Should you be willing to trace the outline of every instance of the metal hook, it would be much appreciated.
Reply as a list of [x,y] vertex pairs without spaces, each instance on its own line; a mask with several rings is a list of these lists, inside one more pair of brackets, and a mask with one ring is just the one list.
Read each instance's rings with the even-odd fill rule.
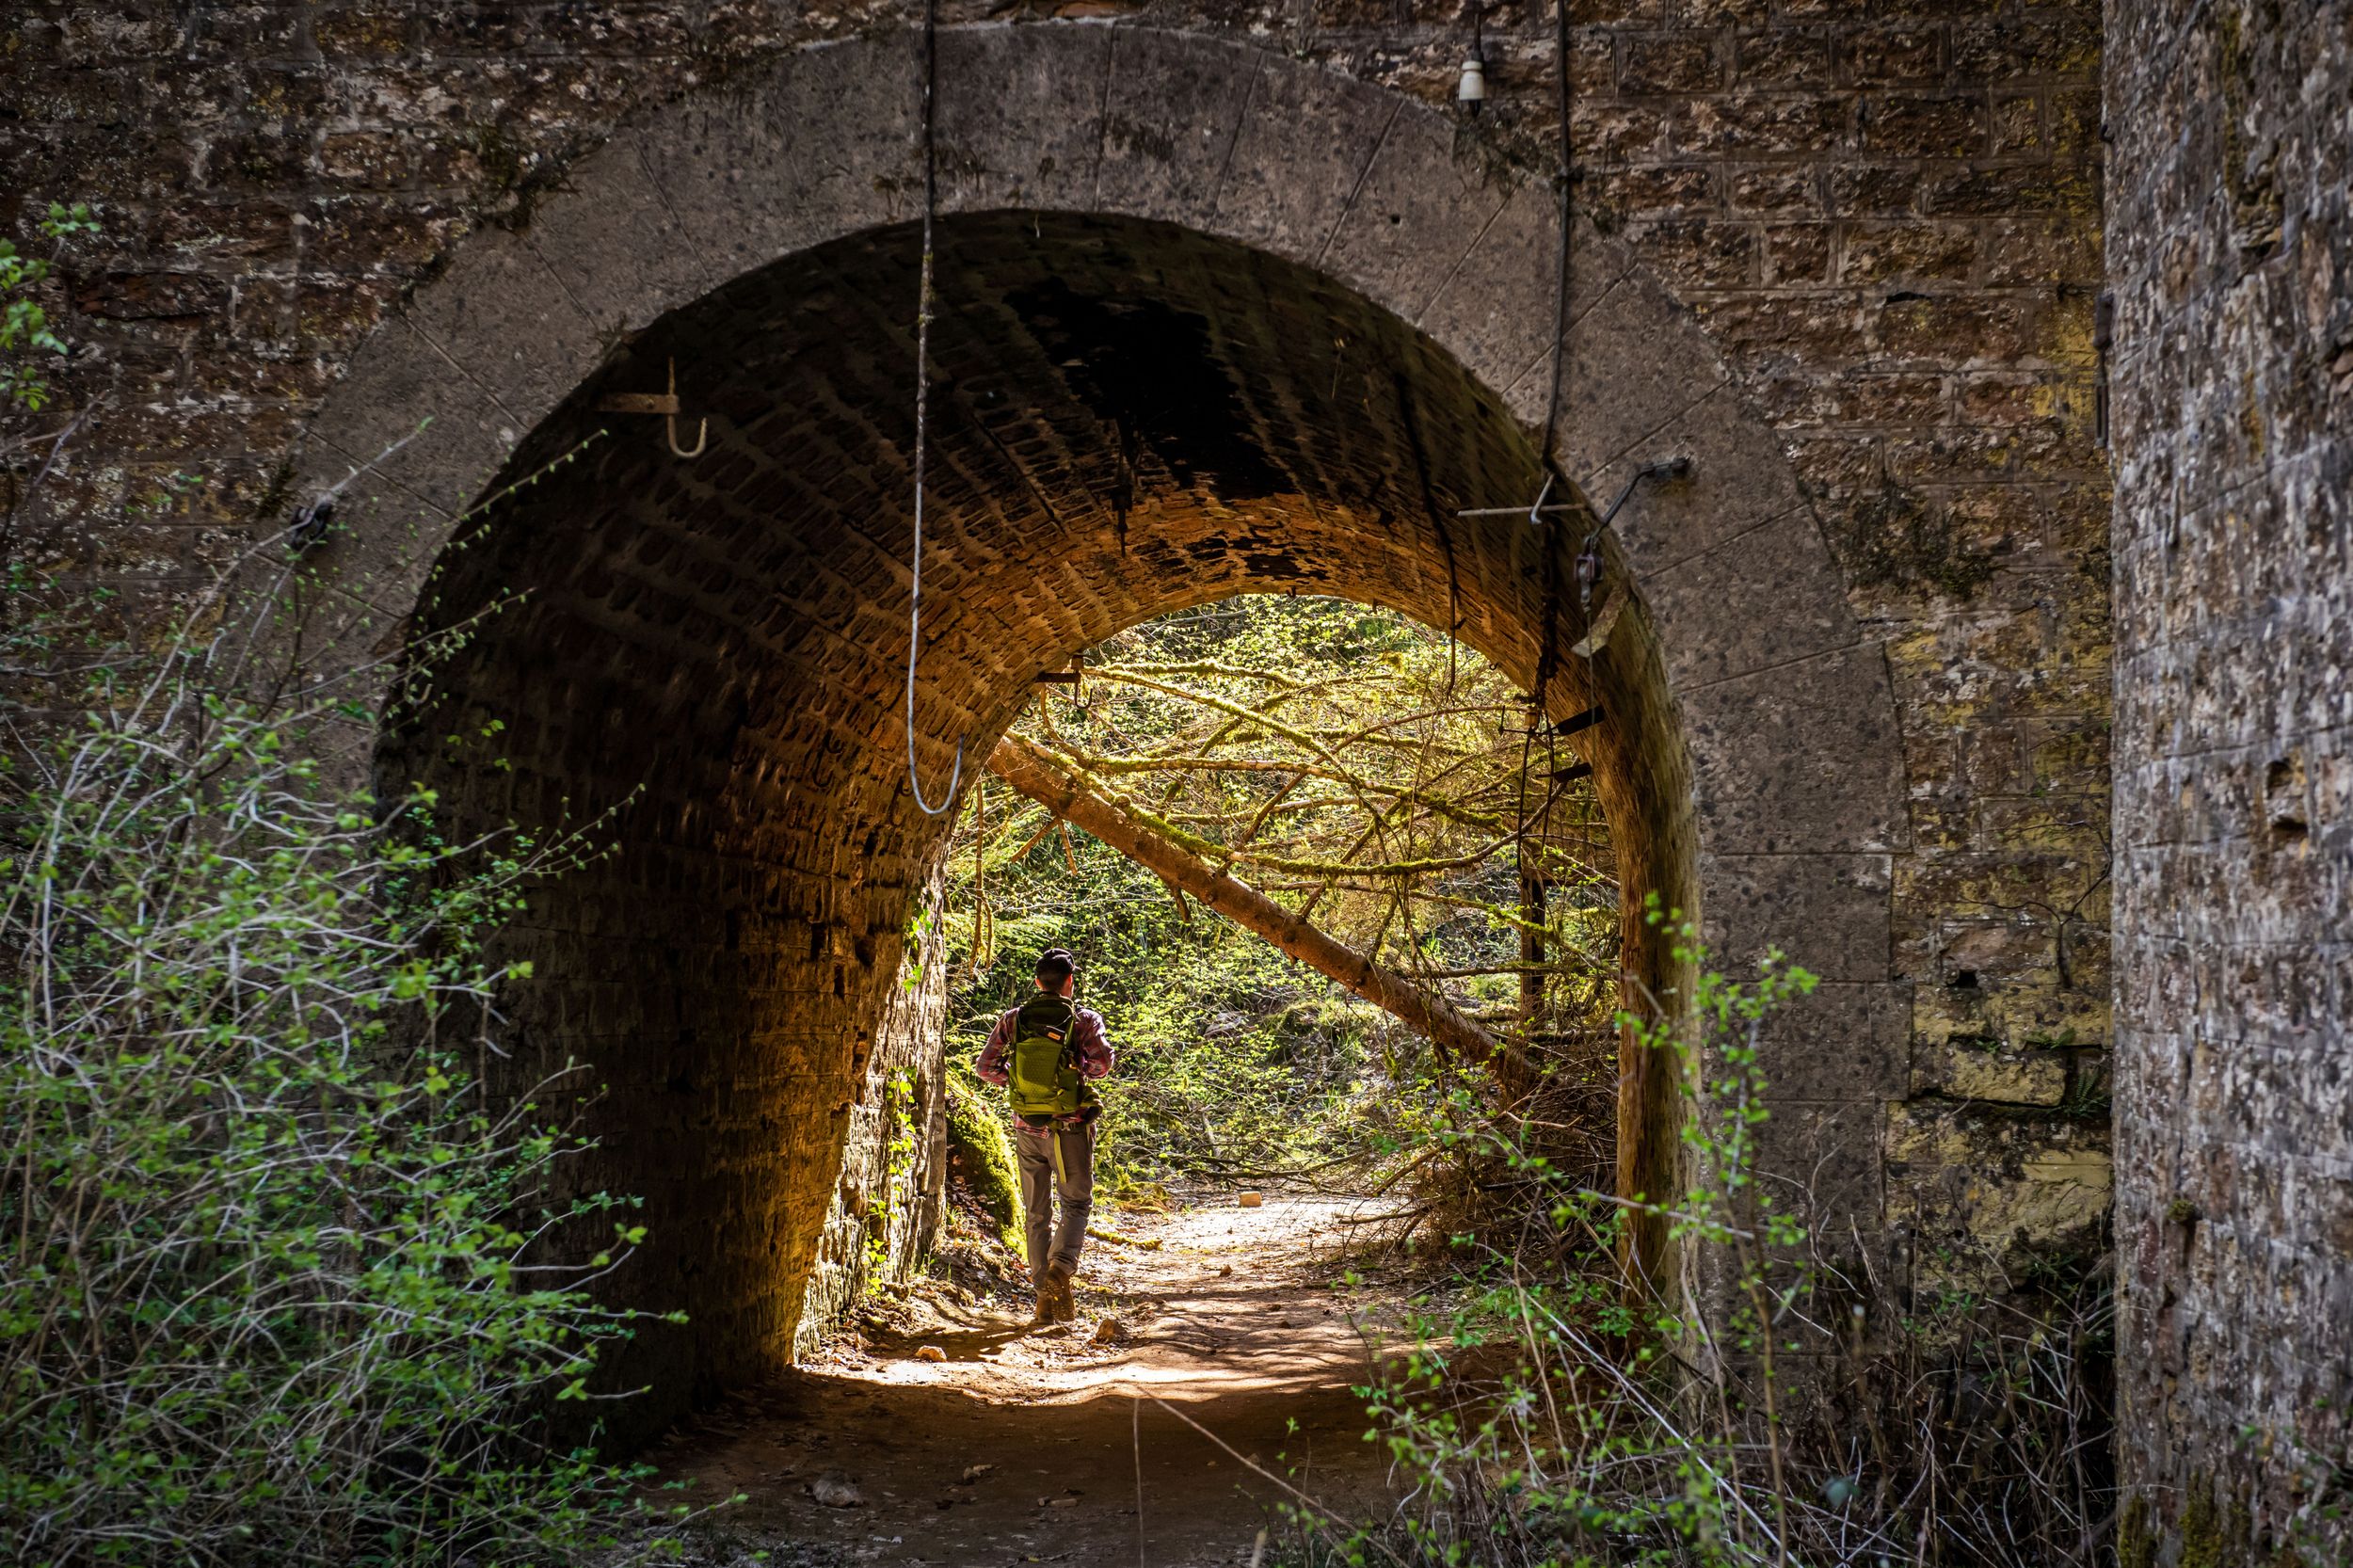
[[680,458],[692,459],[702,454],[707,443],[708,419],[699,420],[696,444],[691,450],[681,447],[677,440],[677,422],[680,407],[676,387],[675,359],[668,361],[668,392],[663,394],[617,393],[603,397],[598,404],[599,411],[664,416],[667,444],[671,453]]
[[1554,475],[1547,471],[1538,497],[1528,512],[1528,520],[1530,528],[1541,528],[1543,516],[1554,481]]
[[677,441],[677,401],[674,359],[669,360],[669,398],[671,411],[665,415],[665,429],[669,450],[674,456],[683,459],[692,459],[701,455],[707,443],[708,417],[698,420],[697,441],[692,450],[682,449]]

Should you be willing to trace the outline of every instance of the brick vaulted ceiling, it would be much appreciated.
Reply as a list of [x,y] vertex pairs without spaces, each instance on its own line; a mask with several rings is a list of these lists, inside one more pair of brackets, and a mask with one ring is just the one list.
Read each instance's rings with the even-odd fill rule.
[[[1332,592],[1401,609],[1437,626],[1460,618],[1465,634],[1532,682],[1544,589],[1531,530],[1452,514],[1529,499],[1543,477],[1529,439],[1459,368],[1396,319],[1303,269],[1170,226],[1002,214],[943,227],[934,348],[920,755],[936,796],[956,738],[993,735],[1028,693],[1031,677],[1139,618],[1241,591]],[[649,809],[684,819],[732,803],[724,840],[738,851],[832,873],[849,819],[904,829],[900,737],[913,487],[915,235],[901,229],[841,242],[747,276],[638,339],[519,451],[508,476],[531,473],[586,440],[579,457],[488,514],[440,585],[444,621],[523,595],[485,627],[452,680],[506,722],[564,730],[567,745],[598,753],[604,792],[651,782]],[[710,447],[691,462],[670,456],[656,421],[595,411],[606,393],[662,386],[674,360],[691,429],[707,417]],[[816,799],[850,807],[850,818],[809,812]]]
[[[807,1273],[840,1139],[938,826],[910,802],[903,730],[913,484],[916,232],[904,226],[841,239],[744,277],[640,333],[522,442],[493,488],[540,475],[457,535],[430,584],[419,630],[467,630],[433,674],[431,704],[388,729],[377,757],[387,783],[429,783],[468,826],[597,824],[616,852],[552,885],[506,941],[541,977],[516,1001],[521,1082],[579,1058],[608,1089],[599,1160],[661,1215],[645,1300],[689,1307],[703,1375],[791,1331],[792,1282]],[[1545,667],[1551,708],[1639,713],[1658,700],[1641,660],[1599,673],[1566,651],[1582,623],[1564,562],[1578,534],[1456,512],[1529,501],[1543,478],[1529,434],[1453,360],[1396,317],[1305,267],[1172,225],[1067,215],[1000,214],[946,222],[938,244],[918,755],[936,799],[964,740],[967,778],[1044,672],[1128,624],[1243,591],[1341,594],[1460,631],[1529,686]],[[664,387],[675,361],[687,442],[707,420],[708,446],[691,461],[671,455],[658,419],[599,411],[610,393]],[[1619,805],[1660,791],[1616,725],[1590,739]]]

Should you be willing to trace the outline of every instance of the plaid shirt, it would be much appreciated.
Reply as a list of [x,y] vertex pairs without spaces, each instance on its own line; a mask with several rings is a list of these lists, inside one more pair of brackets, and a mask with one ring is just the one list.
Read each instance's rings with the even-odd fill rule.
[[[1092,1009],[1076,1009],[1070,1033],[1071,1043],[1078,1054],[1080,1070],[1087,1080],[1099,1080],[1112,1074],[1115,1056],[1107,1037],[1101,1015]],[[1000,1087],[1008,1084],[1010,1073],[1003,1058],[1014,1042],[1014,1031],[1019,1011],[1017,1007],[1003,1014],[993,1028],[976,1065],[976,1073],[985,1081]],[[1039,1128],[1046,1125],[1016,1117],[1026,1127]],[[1090,1121],[1100,1107],[1090,1106],[1085,1113]]]

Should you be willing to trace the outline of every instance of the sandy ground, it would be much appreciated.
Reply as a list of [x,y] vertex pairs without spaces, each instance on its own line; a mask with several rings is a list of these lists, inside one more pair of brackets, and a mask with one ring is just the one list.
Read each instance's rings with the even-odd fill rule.
[[[1381,1304],[1341,1285],[1346,1250],[1369,1210],[1353,1200],[1269,1194],[1264,1208],[1241,1209],[1227,1194],[1159,1214],[1097,1215],[1146,1247],[1093,1240],[1080,1276],[1078,1323],[1032,1334],[1023,1314],[938,1288],[914,1305],[904,1333],[875,1335],[774,1384],[745,1393],[679,1433],[653,1457],[665,1479],[693,1478],[703,1496],[745,1493],[732,1527],[758,1540],[830,1544],[854,1561],[986,1564],[1061,1562],[1176,1568],[1245,1563],[1285,1490],[1240,1461],[1245,1457],[1330,1509],[1353,1517],[1379,1506],[1386,1469],[1353,1385],[1366,1382],[1371,1362],[1357,1323]],[[1226,1445],[1192,1429],[1177,1410]]]

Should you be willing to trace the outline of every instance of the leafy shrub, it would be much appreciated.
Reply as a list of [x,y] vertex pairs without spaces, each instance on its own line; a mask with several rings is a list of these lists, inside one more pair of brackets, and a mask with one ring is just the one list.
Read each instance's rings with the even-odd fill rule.
[[[21,254],[14,242],[0,238],[0,407],[13,405],[37,413],[50,402],[50,388],[33,358],[33,353],[61,357],[68,352],[68,344],[53,331],[49,315],[37,294],[53,273],[50,259]],[[60,245],[76,235],[96,232],[98,226],[88,205],[51,203],[37,226],[42,237]]]
[[[562,1556],[607,1534],[636,1478],[553,1439],[554,1418],[587,1400],[599,1351],[630,1333],[630,1314],[600,1308],[582,1288],[640,1238],[618,1198],[550,1199],[555,1167],[575,1146],[529,1095],[486,1093],[498,1051],[493,989],[522,971],[488,966],[478,939],[520,907],[526,885],[577,856],[577,843],[440,842],[428,795],[390,803],[335,790],[304,753],[335,694],[301,713],[246,704],[216,688],[200,650],[176,650],[134,684],[120,666],[96,680],[86,715],[0,774],[0,944],[9,960],[0,997],[0,1560],[17,1563],[515,1561]],[[558,1229],[609,1237],[593,1264],[566,1269],[544,1261]]]
[[[1697,981],[1687,1009],[1620,1019],[1638,1045],[1673,1057],[1689,1099],[1682,1133],[1694,1180],[1672,1204],[1626,1203],[1595,1191],[1471,1102],[1429,1136],[1433,1146],[1480,1149],[1522,1197],[1514,1224],[1455,1235],[1452,1301],[1404,1324],[1411,1348],[1367,1397],[1401,1483],[1394,1511],[1351,1534],[1302,1513],[1279,1560],[1320,1568],[1375,1563],[1514,1568],[1750,1568],[1940,1562],[2035,1568],[2104,1563],[2115,1495],[2105,1463],[2105,1291],[2096,1283],[2035,1303],[1977,1304],[1961,1337],[1926,1334],[1902,1299],[1840,1259],[1807,1222],[1808,1195],[1768,1180],[1756,1162],[1757,1132],[1768,1117],[1757,1044],[1765,1020],[1812,989],[1813,977],[1770,956],[1745,979],[1708,970],[1690,926],[1652,905]],[[1658,1295],[1630,1288],[1622,1252],[1627,1217],[1639,1210],[1667,1222],[1682,1249],[1682,1269]]]

